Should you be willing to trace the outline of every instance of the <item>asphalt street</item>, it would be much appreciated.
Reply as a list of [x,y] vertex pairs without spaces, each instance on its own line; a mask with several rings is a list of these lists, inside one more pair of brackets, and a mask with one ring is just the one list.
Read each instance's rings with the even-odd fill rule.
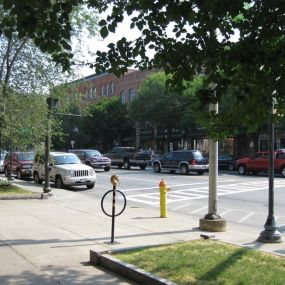
[[[112,168],[111,172],[103,172],[97,171],[97,183],[94,189],[90,190],[83,190],[84,194],[91,196],[102,196],[106,191],[112,189],[109,180],[112,173],[116,173],[120,179],[120,185],[117,187],[126,195],[129,206],[138,207],[142,207],[159,208],[159,183],[161,179],[165,180],[171,189],[167,198],[168,211],[173,211],[201,218],[208,212],[208,206],[209,178],[207,173],[202,176],[193,173],[186,176],[180,174],[160,173],[153,173],[151,167],[143,171],[135,168],[129,170]],[[262,228],[266,220],[268,213],[268,179],[267,174],[255,176],[251,175],[243,176],[238,175],[237,172],[220,171],[218,181],[218,214],[222,216],[226,220]],[[274,181],[274,189],[275,201],[274,206],[275,214],[275,218],[280,231],[285,231],[285,179],[277,176]]]

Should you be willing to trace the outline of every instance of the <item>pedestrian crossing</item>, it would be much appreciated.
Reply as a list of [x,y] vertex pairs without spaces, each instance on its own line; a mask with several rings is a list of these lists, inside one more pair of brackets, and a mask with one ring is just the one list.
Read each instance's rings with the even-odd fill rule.
[[[208,182],[200,182],[202,183],[186,184],[175,184],[169,185],[170,189],[167,196],[167,201],[168,205],[195,200],[208,198],[209,188]],[[242,193],[246,192],[261,191],[268,189],[268,180],[264,179],[264,180],[246,182],[242,182],[231,180],[222,181],[218,183],[217,191],[217,195],[221,196]],[[126,196],[127,200],[158,207],[160,199],[159,189],[156,187],[152,187],[148,188],[147,187],[143,188],[131,189],[126,189],[122,190]],[[274,184],[274,188],[285,187],[285,179],[276,179]]]

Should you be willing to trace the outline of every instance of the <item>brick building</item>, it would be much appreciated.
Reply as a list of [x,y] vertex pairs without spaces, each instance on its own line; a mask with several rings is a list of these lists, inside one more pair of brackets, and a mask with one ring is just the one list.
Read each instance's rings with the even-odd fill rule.
[[119,97],[122,103],[127,103],[131,102],[136,95],[140,85],[143,80],[145,80],[148,75],[152,71],[140,71],[132,69],[129,69],[127,73],[123,76],[118,78],[114,75],[109,73],[95,74],[85,77],[73,82],[78,84],[78,88],[79,92],[85,94],[84,98],[85,102],[95,103],[99,101],[103,98],[116,96]]

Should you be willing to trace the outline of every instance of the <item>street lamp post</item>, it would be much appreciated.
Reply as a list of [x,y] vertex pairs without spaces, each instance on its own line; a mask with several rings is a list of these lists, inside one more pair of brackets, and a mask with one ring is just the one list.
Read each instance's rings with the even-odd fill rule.
[[[218,141],[211,138],[209,141],[209,191],[208,208],[208,212],[204,218],[200,219],[200,228],[205,231],[222,232],[226,230],[226,221],[219,216],[217,212],[217,191],[218,169]],[[218,113],[218,103],[210,103],[209,108],[209,112]]]
[[272,121],[273,105],[270,105],[270,112],[268,120],[268,128],[269,150],[269,180],[268,212],[268,216],[264,226],[265,230],[263,230],[257,240],[261,242],[268,243],[277,243],[282,242],[282,237],[280,233],[277,229],[277,227],[274,215],[274,125]]
[[52,196],[50,184],[50,178],[49,159],[50,149],[51,123],[51,114],[53,98],[49,97],[47,99],[48,108],[47,117],[47,132],[45,138],[45,164],[44,162],[45,170],[45,176],[43,192],[49,195],[50,196]]

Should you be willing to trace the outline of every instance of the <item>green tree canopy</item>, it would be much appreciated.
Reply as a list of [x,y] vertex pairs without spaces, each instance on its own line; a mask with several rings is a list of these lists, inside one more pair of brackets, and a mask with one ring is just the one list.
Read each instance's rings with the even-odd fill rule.
[[122,144],[125,139],[131,136],[134,136],[134,132],[133,125],[129,117],[128,110],[126,105],[120,102],[119,98],[115,97],[106,99],[96,104],[89,105],[87,108],[87,112],[91,115],[86,117],[82,120],[82,124],[80,128],[85,136],[91,139],[87,142],[87,146],[93,145],[93,147],[103,147],[106,149],[99,149],[102,151],[108,151],[112,147],[115,142]]
[[[203,91],[199,92],[199,99],[204,103],[220,101],[221,97],[228,93],[228,89],[236,85],[235,97],[245,105],[251,106],[251,118],[255,118],[259,124],[264,123],[270,105],[275,100],[277,113],[284,114],[284,104],[285,68],[284,59],[285,1],[222,1],[217,0],[207,1],[180,1],[158,0],[154,1],[120,0],[116,1],[106,0],[40,1],[25,3],[15,1],[2,1],[6,12],[1,28],[8,36],[10,25],[15,26],[21,37],[30,36],[41,49],[52,53],[54,59],[66,68],[70,66],[71,56],[69,45],[70,35],[72,28],[70,22],[70,14],[73,9],[83,2],[101,11],[111,7],[110,14],[100,22],[102,38],[115,31],[118,25],[127,15],[131,20],[130,28],[138,28],[141,34],[135,41],[129,41],[124,37],[116,43],[111,43],[107,52],[97,52],[97,56],[92,66],[98,71],[107,70],[112,73],[120,75],[127,71],[127,67],[132,65],[142,69],[149,69],[154,67],[163,68],[167,74],[172,74],[173,82],[181,87],[184,80],[191,81],[197,73],[206,72],[208,77],[205,81]],[[147,55],[148,48],[154,52],[153,58]]]
[[192,84],[185,84],[185,88],[188,88],[183,92],[179,92],[166,87],[166,81],[171,77],[162,72],[158,72],[150,75],[141,85],[138,94],[132,102],[130,106],[130,114],[133,119],[134,120],[142,125],[149,123],[155,128],[160,128],[171,129],[175,128],[184,129],[184,128],[188,129],[194,122],[194,117],[195,109],[198,105],[195,99],[193,89],[193,85],[197,84],[196,82]]

